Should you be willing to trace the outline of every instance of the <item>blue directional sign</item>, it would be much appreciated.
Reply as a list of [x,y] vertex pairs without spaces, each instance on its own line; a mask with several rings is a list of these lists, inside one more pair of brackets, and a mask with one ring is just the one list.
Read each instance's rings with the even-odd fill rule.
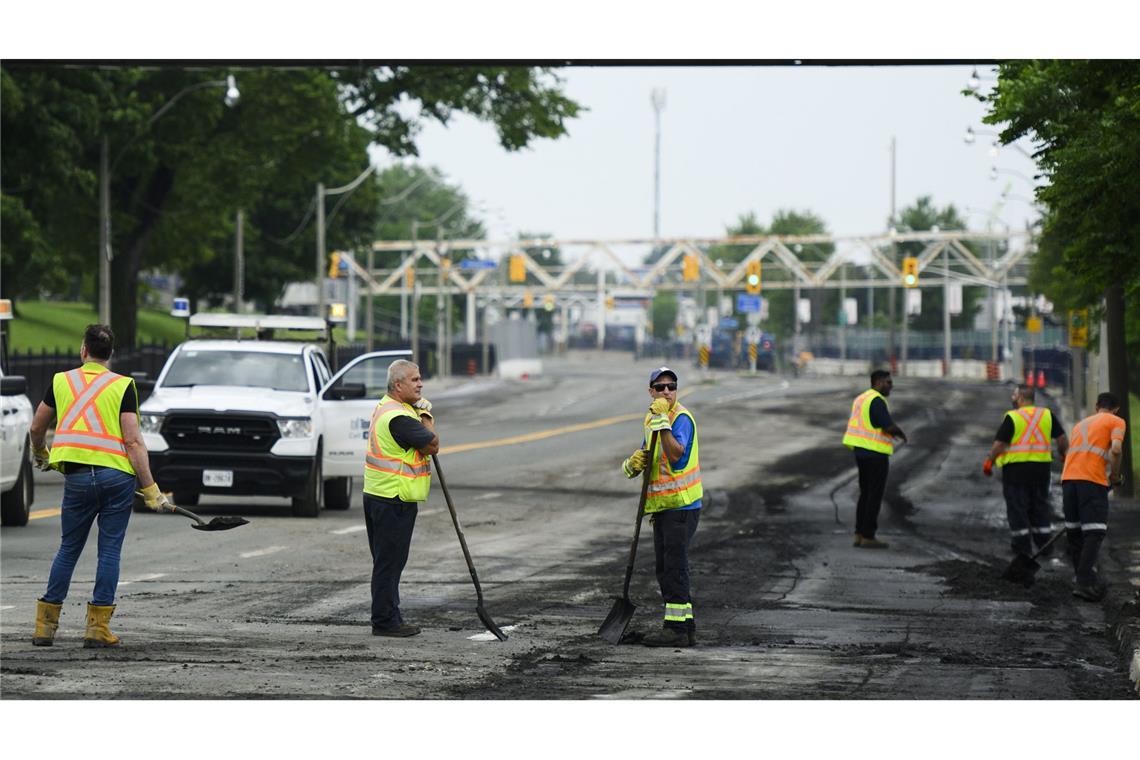
[[761,309],[763,297],[759,295],[737,294],[737,306],[736,310],[741,313],[759,313]]
[[465,259],[459,262],[459,268],[467,270],[492,269],[497,268],[497,262],[489,260],[477,259]]

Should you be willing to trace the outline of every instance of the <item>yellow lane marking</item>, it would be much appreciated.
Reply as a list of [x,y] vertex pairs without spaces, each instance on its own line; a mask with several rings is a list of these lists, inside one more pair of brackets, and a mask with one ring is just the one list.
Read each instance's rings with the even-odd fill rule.
[[29,519],[32,520],[48,518],[58,516],[61,514],[61,508],[56,508],[52,509],[32,510],[29,515]]
[[[531,442],[566,434],[603,427],[623,422],[644,419],[644,412],[639,412],[598,419],[590,422],[581,423],[522,435],[446,447],[440,449],[440,454],[450,454],[473,450],[512,445]],[[693,392],[694,388],[687,388],[677,394],[679,399]]]

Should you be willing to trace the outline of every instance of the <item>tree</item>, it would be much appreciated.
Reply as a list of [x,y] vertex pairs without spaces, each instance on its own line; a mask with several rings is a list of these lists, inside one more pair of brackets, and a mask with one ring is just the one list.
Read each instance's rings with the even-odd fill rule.
[[[250,282],[259,300],[268,301],[281,281],[313,274],[313,196],[317,181],[332,187],[349,181],[368,165],[367,146],[376,144],[396,155],[415,154],[415,133],[426,120],[446,122],[457,109],[494,123],[507,150],[521,149],[536,137],[560,137],[579,106],[560,94],[558,78],[542,68],[437,66],[380,68],[245,69],[238,72],[242,102],[227,109],[216,88],[186,89],[225,76],[226,69],[140,68],[132,67],[89,69],[50,64],[3,64],[3,139],[20,139],[20,150],[3,150],[5,279],[27,294],[49,280],[28,276],[28,272],[51,272],[64,279],[91,270],[98,239],[97,186],[100,142],[108,136],[116,162],[111,186],[113,221],[112,322],[123,346],[133,344],[139,271],[155,267],[182,271],[201,296],[213,294],[232,278],[217,275],[231,248],[236,209],[249,211]],[[370,185],[361,187],[328,224],[328,249],[364,243],[376,224],[376,205]],[[174,98],[178,100],[159,120],[150,119]],[[63,283],[48,283],[58,293]]]
[[[1037,142],[1034,156],[1047,183],[1035,192],[1046,208],[1039,247],[1048,253],[1038,266],[1050,267],[1054,276],[1042,283],[1047,295],[1056,295],[1068,305],[1102,306],[1107,332],[1110,390],[1122,399],[1121,417],[1129,421],[1128,393],[1140,387],[1135,365],[1131,375],[1126,354],[1130,327],[1137,324],[1127,304],[1140,294],[1140,196],[1130,190],[1140,185],[1140,62],[1128,60],[1066,61],[1016,61],[1000,65],[997,85],[991,93],[979,97],[990,109],[984,121],[1001,126],[1001,140],[1007,144],[1025,135]],[[1127,435],[1124,448],[1125,494],[1134,493],[1131,445]]]

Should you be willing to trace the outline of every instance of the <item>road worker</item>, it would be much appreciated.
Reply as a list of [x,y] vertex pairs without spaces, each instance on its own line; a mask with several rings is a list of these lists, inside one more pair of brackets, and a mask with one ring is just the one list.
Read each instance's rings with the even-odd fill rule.
[[423,382],[417,365],[407,360],[395,360],[388,368],[387,391],[374,409],[369,428],[364,477],[364,509],[367,535],[373,563],[371,582],[371,623],[373,635],[402,638],[417,635],[421,629],[404,621],[399,608],[399,583],[407,560],[419,504],[428,498],[431,475],[430,457],[439,451],[439,439],[435,432],[431,402],[422,397]]
[[885,549],[889,544],[876,538],[878,516],[888,477],[890,457],[894,451],[893,437],[907,442],[906,435],[891,418],[886,400],[894,386],[889,370],[874,370],[870,376],[871,387],[854,399],[842,443],[853,451],[858,470],[859,494],[856,510],[854,546],[867,549]]
[[1052,535],[1052,509],[1049,494],[1052,441],[1056,441],[1059,454],[1063,459],[1068,448],[1068,441],[1062,426],[1048,407],[1035,407],[1035,388],[1026,384],[1015,385],[1011,398],[1014,409],[1006,413],[993,441],[988,457],[983,464],[983,472],[989,477],[995,464],[1001,469],[1003,494],[1006,502],[1012,552],[1032,557],[1035,548],[1041,550]]
[[[98,521],[98,558],[93,595],[87,606],[84,648],[119,647],[121,639],[109,630],[119,576],[121,550],[129,522],[135,491],[140,484],[145,506],[156,511],[174,510],[151,476],[148,454],[138,425],[138,396],[134,380],[109,370],[115,339],[109,326],[92,324],[86,328],[80,350],[81,367],[56,374],[33,418],[29,433],[36,467],[42,471],[57,470],[66,477],[61,507],[61,542],[50,569],[46,592],[37,602],[36,621],[32,644],[51,647],[76,564],[85,546],[92,524]],[[46,447],[46,433],[53,420],[57,420],[51,450]]]
[[[696,645],[695,626],[690,588],[689,549],[699,522],[703,491],[699,464],[698,439],[695,421],[691,413],[677,401],[678,375],[664,365],[650,372],[649,384],[650,408],[643,421],[643,445],[623,462],[622,471],[630,478],[637,477],[647,466],[651,467],[645,509],[653,526],[656,574],[665,607],[663,629],[644,636],[641,643],[651,647],[686,647]],[[652,451],[647,450],[656,431],[658,440]]]
[[1100,601],[1106,593],[1106,585],[1099,577],[1096,567],[1098,553],[1106,535],[1109,506],[1108,493],[1110,487],[1124,482],[1121,464],[1126,423],[1117,413],[1121,404],[1114,394],[1106,392],[1098,395],[1094,414],[1074,424],[1062,475],[1062,495],[1068,554],[1076,572],[1073,595],[1088,601]]

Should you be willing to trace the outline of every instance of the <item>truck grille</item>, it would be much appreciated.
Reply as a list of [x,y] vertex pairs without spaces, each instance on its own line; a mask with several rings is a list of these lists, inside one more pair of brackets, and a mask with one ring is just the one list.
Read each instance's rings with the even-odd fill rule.
[[276,422],[272,417],[235,414],[174,413],[167,416],[162,432],[172,450],[195,450],[257,452],[268,452],[280,436]]

